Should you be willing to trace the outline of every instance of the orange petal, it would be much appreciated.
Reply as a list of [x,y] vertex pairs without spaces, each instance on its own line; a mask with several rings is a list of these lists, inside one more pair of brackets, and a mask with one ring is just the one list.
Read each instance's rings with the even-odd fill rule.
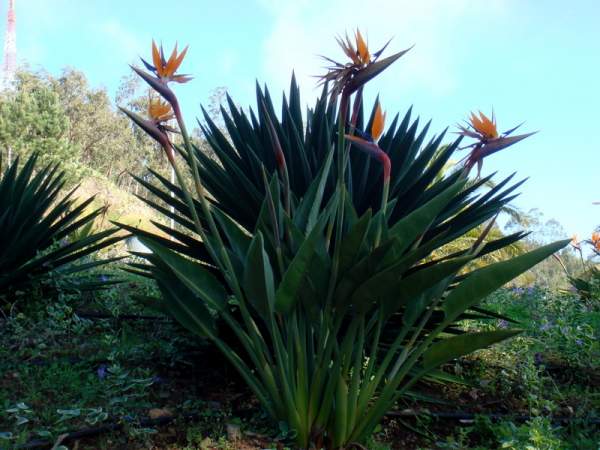
[[473,113],[471,113],[471,116],[470,121],[472,126],[475,130],[479,131],[482,125],[481,120]]
[[165,70],[166,76],[171,76],[174,72],[173,66],[177,56],[177,43],[176,43],[174,48],[165,65]]
[[357,51],[362,63],[365,64],[369,61],[370,57],[368,47],[360,32],[357,28],[356,35]]
[[187,52],[189,45],[184,48],[184,49],[177,57],[174,62],[173,73],[177,71],[177,70],[181,64]]
[[371,135],[374,141],[377,141],[383,132],[385,121],[386,114],[382,112],[381,107],[379,102],[376,108],[372,125],[371,130]]
[[161,60],[159,51],[156,45],[154,40],[152,40],[152,57],[154,66],[158,69],[161,65]]
[[494,116],[492,114],[492,121],[486,115],[479,111],[480,116],[481,120],[481,128],[483,133],[487,137],[494,138],[498,137]]
[[360,60],[359,60],[357,52],[353,44],[350,39],[346,32],[346,53],[351,60],[352,60],[354,64],[360,64]]

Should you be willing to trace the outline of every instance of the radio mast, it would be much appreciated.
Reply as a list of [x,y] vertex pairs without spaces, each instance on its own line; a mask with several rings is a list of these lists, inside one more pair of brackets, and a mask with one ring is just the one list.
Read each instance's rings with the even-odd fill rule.
[[8,0],[7,22],[4,46],[4,59],[2,69],[2,88],[6,89],[10,88],[15,78],[16,66],[16,17],[14,5],[15,5],[15,0]]

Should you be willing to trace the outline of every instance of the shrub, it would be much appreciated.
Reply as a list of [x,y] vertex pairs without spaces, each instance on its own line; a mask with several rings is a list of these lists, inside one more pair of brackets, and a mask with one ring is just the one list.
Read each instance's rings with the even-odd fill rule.
[[20,169],[18,158],[6,169],[0,181],[0,234],[4,242],[0,249],[0,305],[13,307],[17,299],[29,300],[34,290],[41,289],[44,296],[52,295],[59,282],[61,289],[81,291],[102,288],[107,282],[88,278],[85,272],[112,260],[89,260],[89,256],[117,241],[120,237],[115,236],[116,228],[98,232],[92,230],[93,221],[105,210],[101,207],[89,213],[85,212],[93,197],[79,203],[73,198],[74,190],[61,197],[61,190],[64,184],[64,173],[60,172],[57,165],[47,165],[36,171],[37,156],[33,154]]
[[[149,200],[149,204],[178,223],[179,230],[157,224],[172,240],[123,225],[154,252],[142,256],[148,261],[131,269],[156,279],[168,310],[188,329],[213,341],[243,377],[274,421],[287,423],[299,448],[349,448],[365,441],[386,412],[422,378],[435,375],[437,367],[450,360],[515,335],[520,330],[500,329],[483,332],[465,332],[457,325],[464,320],[498,317],[476,306],[484,297],[565,245],[564,240],[513,258],[470,271],[466,265],[521,239],[522,232],[485,242],[492,220],[471,246],[438,258],[431,255],[495,216],[521,183],[510,184],[511,176],[481,195],[480,189],[491,177],[468,179],[472,168],[481,166],[483,158],[528,136],[498,135],[494,117],[476,116],[459,132],[476,140],[464,162],[452,172],[442,171],[461,140],[442,147],[443,134],[424,144],[427,127],[418,133],[418,121],[411,123],[409,112],[401,122],[397,116],[384,133],[384,115],[377,100],[367,121],[363,118],[363,86],[406,52],[381,59],[382,50],[371,55],[358,31],[355,43],[347,39],[340,41],[350,63],[334,63],[323,79],[324,93],[303,121],[299,92],[294,80],[278,120],[267,89],[257,88],[258,110],[243,114],[229,98],[230,114],[223,113],[229,139],[206,117],[205,135],[219,161],[210,159],[190,143],[177,98],[168,83],[189,80],[176,72],[186,53],[175,50],[167,61],[160,50],[153,44],[153,65],[143,61],[149,72],[133,69],[167,101],[153,100],[148,120],[128,111],[124,112],[163,147],[177,175],[177,186],[156,174],[164,187],[158,188],[138,179],[148,190],[175,208],[174,213]],[[167,132],[181,131],[184,146],[173,146]],[[178,157],[182,155],[193,180],[190,189]],[[175,117],[177,131],[166,124]]]

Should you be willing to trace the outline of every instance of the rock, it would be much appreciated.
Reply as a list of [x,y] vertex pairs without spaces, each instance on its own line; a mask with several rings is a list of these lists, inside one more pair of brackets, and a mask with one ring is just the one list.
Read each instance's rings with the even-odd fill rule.
[[240,426],[236,424],[228,423],[226,426],[228,440],[232,441],[233,442],[241,440],[242,436],[242,434]]
[[200,449],[203,450],[209,450],[213,445],[213,443],[210,437],[205,437],[200,443]]
[[169,409],[165,408],[153,408],[148,411],[148,416],[152,419],[156,419],[164,417],[169,417],[173,415],[171,411]]

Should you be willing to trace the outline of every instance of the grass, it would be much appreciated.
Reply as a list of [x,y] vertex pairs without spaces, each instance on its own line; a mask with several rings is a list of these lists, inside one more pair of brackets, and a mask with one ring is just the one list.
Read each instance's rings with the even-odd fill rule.
[[[210,346],[163,317],[158,320],[127,321],[114,319],[88,320],[80,318],[74,311],[98,311],[110,314],[154,314],[131,299],[134,295],[154,293],[152,284],[131,277],[122,284],[91,298],[64,296],[52,306],[38,300],[29,310],[5,319],[0,336],[0,448],[9,448],[40,437],[54,443],[63,432],[115,422],[123,423],[124,429],[78,441],[78,449],[126,448],[207,449],[239,449],[284,448],[292,432],[282,424],[274,429],[238,377]],[[445,372],[468,379],[468,384],[422,384],[419,391],[441,402],[427,403],[406,399],[397,406],[400,410],[409,408],[423,413],[416,417],[389,417],[374,435],[369,445],[370,450],[409,449],[592,449],[600,439],[598,425],[586,424],[586,418],[600,416],[600,306],[580,301],[578,297],[532,289],[504,289],[489,298],[486,306],[519,320],[523,335],[444,367]],[[464,422],[436,419],[436,413],[457,410],[476,414],[475,421]],[[147,418],[174,414],[188,418],[162,426],[148,425]],[[551,419],[557,416],[582,419],[576,422],[557,424]],[[501,421],[488,419],[490,412],[507,414]],[[237,429],[242,431],[243,441],[233,441]],[[530,416],[529,420],[516,420],[518,415]],[[490,325],[479,323],[481,329]]]

